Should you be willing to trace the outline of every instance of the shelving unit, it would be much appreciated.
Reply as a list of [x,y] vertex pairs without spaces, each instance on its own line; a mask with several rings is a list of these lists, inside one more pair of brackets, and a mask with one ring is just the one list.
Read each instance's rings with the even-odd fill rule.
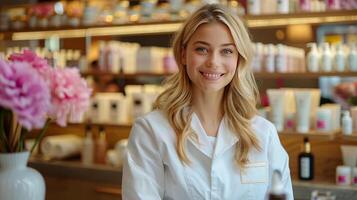
[[272,73],[260,72],[254,74],[256,78],[261,79],[274,79],[278,78],[291,79],[316,79],[323,76],[331,76],[348,77],[352,77],[357,76],[357,72],[302,72],[282,73]]
[[165,77],[171,75],[171,73],[154,73],[146,72],[130,73],[123,74],[125,73],[118,73],[106,72],[96,71],[92,71],[90,72],[82,72],[80,73],[84,76],[111,76],[114,78],[132,79],[139,77]]
[[292,136],[305,137],[322,140],[334,140],[335,138],[340,132],[339,130],[338,130],[326,133],[324,133],[315,131],[311,131],[307,133],[301,133],[294,131],[285,131],[279,132],[279,136]]
[[347,141],[357,141],[357,134],[355,133],[349,136],[345,135],[343,135],[343,139]]
[[[254,73],[255,78],[260,79],[275,79],[279,78],[290,79],[316,79],[323,76],[329,76],[350,77],[357,77],[357,72],[300,72],[276,73],[260,72],[256,72],[258,73]],[[92,71],[90,72],[82,72],[80,73],[84,76],[103,76],[101,75],[111,76],[114,78],[120,78],[129,79],[139,77],[163,77],[171,75],[171,73],[159,73],[141,72],[128,74],[120,73],[103,72],[99,71]]]
[[[133,23],[129,24],[115,25],[82,26],[74,27],[68,26],[32,29],[14,30],[7,31],[0,34],[0,38],[7,40],[37,40],[46,39],[49,37],[54,35],[60,38],[75,38],[82,37],[105,36],[137,35],[158,34],[171,34],[177,31],[182,23],[181,21],[165,21],[163,22]],[[348,23],[355,23],[357,20],[357,12],[354,10],[350,11],[344,10],[346,11],[305,13],[283,14],[259,15],[248,15],[243,17],[245,20],[248,27],[252,29],[259,28],[267,28],[301,24],[309,24],[314,25],[325,24]]]

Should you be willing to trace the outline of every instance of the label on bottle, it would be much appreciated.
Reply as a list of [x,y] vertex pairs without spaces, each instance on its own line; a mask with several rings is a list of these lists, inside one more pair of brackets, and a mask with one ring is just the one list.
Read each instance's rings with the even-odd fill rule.
[[302,174],[300,174],[302,178],[309,178],[311,176],[310,169],[310,158],[306,157],[302,157],[300,160],[301,166],[301,171],[300,173]]

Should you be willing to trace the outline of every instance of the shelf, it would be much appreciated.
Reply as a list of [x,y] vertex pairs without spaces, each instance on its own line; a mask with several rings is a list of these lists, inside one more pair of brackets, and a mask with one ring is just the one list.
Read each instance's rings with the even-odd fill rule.
[[131,73],[133,74],[126,73],[128,74],[120,73],[103,72],[97,71],[98,72],[93,71],[91,72],[82,72],[80,73],[84,76],[111,76],[114,78],[132,79],[134,79],[138,77],[165,77],[171,75],[171,73],[157,73],[145,72]]
[[355,133],[351,135],[346,136],[348,135],[343,135],[343,139],[345,140],[352,141],[357,141],[357,134]]
[[[279,78],[290,79],[302,79],[300,78],[309,79],[316,79],[322,76],[329,76],[350,77],[357,77],[357,72],[321,72],[317,73],[307,72],[282,73],[272,73],[260,72],[258,73],[254,73],[255,78],[258,79],[275,79]],[[171,73],[159,73],[141,72],[129,74],[119,73],[103,72],[97,71],[93,71],[91,72],[82,72],[80,73],[84,76],[112,76],[115,78],[133,79],[139,77],[165,77],[173,74]]]
[[[107,165],[100,164],[84,165],[78,159],[64,160],[51,160],[51,161],[41,158],[41,156],[36,157],[31,157],[29,161],[29,166],[37,170],[46,176],[52,176],[56,177],[77,179],[84,180],[101,182],[105,182],[111,184],[120,185],[121,183],[122,169],[114,167]],[[114,179],[113,177],[119,177]]]
[[247,21],[247,26],[250,28],[259,28],[274,27],[291,25],[306,24],[318,25],[318,24],[341,23],[351,23],[355,24],[357,20],[357,10],[344,10],[342,11],[315,12],[307,12],[288,14],[276,14],[266,15],[246,16],[245,18]]
[[331,76],[348,77],[352,77],[357,76],[357,72],[302,72],[282,73],[273,73],[261,72],[257,72],[259,73],[254,73],[255,78],[260,79],[274,79],[278,78],[291,79],[302,79],[300,78],[309,79],[315,79],[324,76]]
[[[175,21],[171,22],[159,22],[137,23],[118,25],[81,26],[76,27],[65,26],[57,28],[43,28],[19,30],[11,30],[0,34],[0,38],[10,40],[34,40],[45,39],[54,35],[60,38],[74,38],[90,36],[90,37],[97,36],[108,36],[113,35],[117,36],[124,35],[134,35],[157,34],[172,34],[178,30],[182,23],[181,21]],[[357,20],[357,13],[355,10],[351,11],[344,10],[346,11],[305,13],[285,14],[258,15],[256,16],[248,15],[243,17],[245,20],[248,28],[266,28],[302,24],[318,24],[341,23],[355,23]]]
[[307,133],[301,133],[294,131],[283,131],[279,132],[279,136],[291,136],[306,137],[316,139],[331,140],[335,139],[335,137],[341,132],[338,130],[336,131],[334,131],[326,133],[319,132],[315,131],[311,131]]

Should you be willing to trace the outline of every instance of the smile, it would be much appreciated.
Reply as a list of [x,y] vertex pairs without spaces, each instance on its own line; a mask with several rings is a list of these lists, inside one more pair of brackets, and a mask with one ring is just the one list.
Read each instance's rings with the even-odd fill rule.
[[203,76],[205,78],[211,80],[216,80],[223,76],[225,74],[217,73],[211,73],[201,72],[200,70],[200,72]]

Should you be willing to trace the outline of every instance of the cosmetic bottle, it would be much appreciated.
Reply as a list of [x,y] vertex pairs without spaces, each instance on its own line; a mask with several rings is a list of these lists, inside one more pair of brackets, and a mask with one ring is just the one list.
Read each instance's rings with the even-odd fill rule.
[[339,72],[344,72],[345,70],[345,54],[343,50],[343,46],[340,44],[339,43],[336,47],[336,52],[334,58],[334,66],[336,71]]
[[312,180],[314,176],[314,157],[312,153],[311,152],[311,147],[308,138],[304,138],[304,151],[299,154],[298,159],[298,163],[299,179],[304,180]]
[[248,6],[247,4],[248,10],[248,14],[253,15],[260,15],[261,13],[261,5],[260,0],[248,0],[247,2]]
[[268,200],[286,200],[286,192],[285,194],[284,187],[282,181],[282,175],[280,171],[278,170],[274,170],[272,175],[271,184],[271,188],[269,192]]
[[85,137],[83,141],[82,153],[81,158],[82,163],[86,165],[89,165],[93,163],[94,153],[94,144],[92,136],[91,128],[90,125],[87,125],[85,129]]
[[348,57],[348,61],[349,69],[350,71],[355,72],[357,71],[357,54],[356,45],[357,44],[354,43],[350,44],[350,49]]
[[319,52],[318,52],[316,43],[310,43],[306,46],[310,47],[310,50],[307,55],[307,68],[309,72],[318,72],[319,70]]
[[284,14],[285,14],[289,13],[289,0],[277,0],[277,13]]
[[331,59],[332,61],[331,55],[330,48],[328,43],[324,43],[322,48],[321,59],[321,68],[323,72],[331,72],[332,70],[332,66]]
[[105,132],[103,127],[100,127],[99,130],[99,135],[95,142],[95,148],[94,159],[95,163],[101,164],[105,164],[106,160],[107,143],[106,138]]
[[276,57],[275,59],[276,63],[275,67],[277,72],[281,72],[282,73],[287,72],[287,51],[285,46],[281,44],[278,44],[276,48],[277,52],[276,53]]
[[265,71],[267,72],[271,72],[271,73],[275,71],[275,46],[272,44],[268,44],[265,49]]
[[352,119],[350,115],[350,112],[347,110],[343,112],[342,123],[342,133],[345,135],[351,135],[352,133]]

